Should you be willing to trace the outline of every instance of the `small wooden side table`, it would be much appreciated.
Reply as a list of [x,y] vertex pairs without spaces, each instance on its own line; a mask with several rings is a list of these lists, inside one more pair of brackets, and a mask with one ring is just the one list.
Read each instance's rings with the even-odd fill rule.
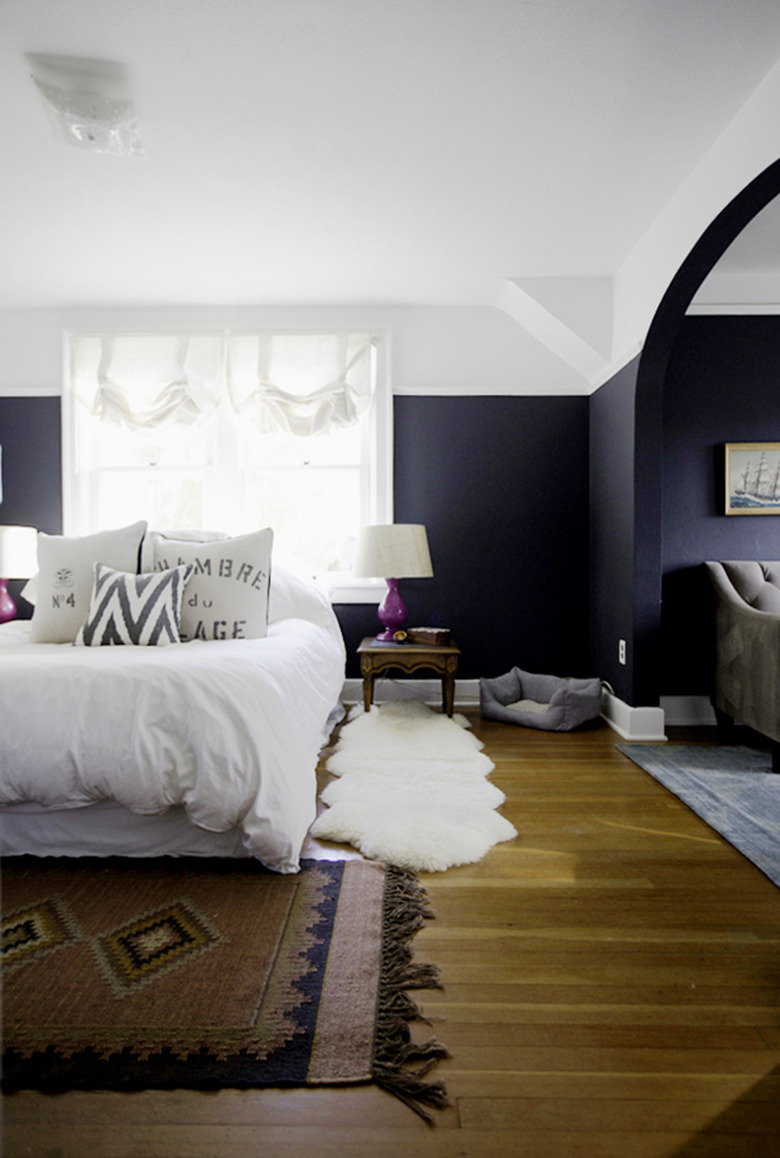
[[372,705],[374,676],[392,668],[397,668],[407,674],[422,668],[434,669],[440,675],[442,683],[443,709],[451,718],[454,708],[455,679],[460,651],[454,644],[444,645],[430,645],[403,643],[385,643],[377,641],[372,637],[365,637],[357,650],[360,660],[360,668],[363,681],[363,694],[364,708],[367,713]]

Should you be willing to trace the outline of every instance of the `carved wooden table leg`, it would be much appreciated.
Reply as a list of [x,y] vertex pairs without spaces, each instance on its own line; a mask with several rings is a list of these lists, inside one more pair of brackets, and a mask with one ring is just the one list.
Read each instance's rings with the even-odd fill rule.
[[371,707],[373,696],[374,670],[370,657],[365,655],[361,655],[361,673],[363,681],[363,699],[364,711],[368,713]]
[[454,713],[455,680],[460,652],[456,645],[378,644],[372,637],[366,637],[358,648],[363,686],[364,711],[369,712],[373,701],[374,677],[392,668],[400,669],[404,674],[410,674],[421,668],[433,669],[442,680],[442,709],[450,718]]
[[452,717],[454,712],[455,676],[457,668],[457,656],[447,656],[446,673],[442,678],[443,698],[443,707],[448,717]]

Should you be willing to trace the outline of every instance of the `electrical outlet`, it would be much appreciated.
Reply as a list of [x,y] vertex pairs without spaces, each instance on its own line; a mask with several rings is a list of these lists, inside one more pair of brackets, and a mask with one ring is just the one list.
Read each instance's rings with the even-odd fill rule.
[[618,653],[619,662],[621,665],[625,665],[627,661],[626,658],[626,642],[623,638],[619,640]]

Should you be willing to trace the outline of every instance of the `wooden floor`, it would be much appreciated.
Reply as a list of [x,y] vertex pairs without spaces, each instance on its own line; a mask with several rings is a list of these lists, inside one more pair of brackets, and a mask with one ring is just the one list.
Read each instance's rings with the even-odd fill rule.
[[[424,996],[425,1010],[453,1056],[438,1067],[453,1102],[431,1129],[400,1103],[375,1088],[267,1091],[16,1094],[5,1098],[4,1158],[332,1158],[772,1158],[780,1153],[780,891],[662,787],[616,750],[617,735],[605,726],[567,735],[546,734],[473,719],[496,768],[493,778],[509,797],[503,811],[520,832],[517,841],[494,848],[480,864],[423,877],[437,918],[415,939],[416,956],[440,964],[444,990]],[[672,739],[708,739],[706,730]]]

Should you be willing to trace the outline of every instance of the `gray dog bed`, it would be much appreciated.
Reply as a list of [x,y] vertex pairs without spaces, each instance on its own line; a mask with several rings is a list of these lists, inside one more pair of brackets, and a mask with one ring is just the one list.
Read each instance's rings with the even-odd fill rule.
[[601,682],[600,678],[584,679],[573,679],[527,673],[516,667],[506,674],[491,680],[480,678],[480,703],[482,716],[512,724],[553,731],[569,731],[588,721],[599,717],[601,708]]

